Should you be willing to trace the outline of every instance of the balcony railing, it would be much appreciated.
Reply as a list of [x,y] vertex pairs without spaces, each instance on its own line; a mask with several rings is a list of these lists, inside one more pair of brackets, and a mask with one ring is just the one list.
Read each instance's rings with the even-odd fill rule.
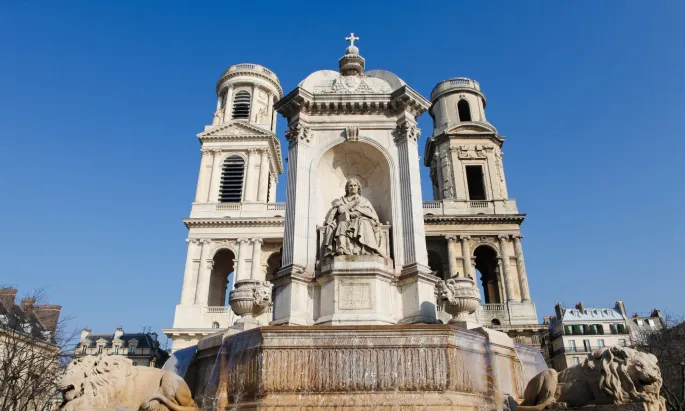
[[438,209],[442,207],[442,202],[440,201],[423,201],[423,208],[426,209]]
[[231,307],[229,306],[208,306],[207,309],[207,313],[219,313],[217,314],[230,313],[231,311]]
[[285,210],[285,203],[283,202],[279,203],[268,203],[267,206],[267,210]]
[[482,310],[485,311],[504,311],[505,309],[505,304],[496,303],[493,303],[489,304],[482,304]]
[[240,208],[240,203],[221,203],[216,205],[216,210],[219,211],[224,211],[239,210]]
[[468,204],[469,208],[487,208],[489,204],[489,202],[487,201],[469,201]]

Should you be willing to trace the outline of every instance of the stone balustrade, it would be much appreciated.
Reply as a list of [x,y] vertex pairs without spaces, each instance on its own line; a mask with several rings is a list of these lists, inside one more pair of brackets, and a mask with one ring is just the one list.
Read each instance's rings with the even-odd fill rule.
[[518,212],[516,205],[515,200],[511,199],[491,200],[462,200],[444,199],[446,200],[423,201],[423,207],[424,215],[433,215],[440,216],[461,215],[492,214],[517,214]]

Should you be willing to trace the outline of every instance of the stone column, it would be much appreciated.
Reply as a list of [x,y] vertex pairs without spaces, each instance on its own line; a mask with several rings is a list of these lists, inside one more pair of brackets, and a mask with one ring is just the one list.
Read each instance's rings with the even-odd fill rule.
[[247,253],[247,245],[249,241],[246,237],[237,239],[238,245],[238,255],[236,259],[236,263],[237,267],[234,267],[235,273],[235,282],[245,279],[249,278],[249,274],[245,272],[245,257]]
[[[273,133],[276,133],[276,128],[278,113],[274,108],[273,110],[273,103],[274,105],[273,101],[271,104],[273,113],[272,114],[272,120],[271,129]],[[269,100],[271,101],[271,96],[269,96]]]
[[447,242],[447,247],[449,263],[449,278],[459,275],[456,260],[457,259],[456,252],[456,236],[452,235],[448,235],[450,236],[446,236]]
[[513,290],[513,283],[510,268],[510,264],[508,252],[508,236],[498,236],[500,248],[500,252],[502,264],[502,274],[504,278],[505,286],[507,297],[509,301],[516,301]]
[[253,245],[252,260],[252,264],[251,268],[250,279],[255,280],[263,280],[261,273],[261,247],[263,243],[263,238],[253,238],[252,241]]
[[437,277],[430,275],[430,268],[427,263],[427,256],[420,177],[419,172],[420,168],[417,144],[420,132],[416,125],[414,116],[406,112],[398,119],[399,123],[394,131],[394,142],[397,148],[398,156],[398,176],[400,187],[399,193],[401,222],[401,234],[394,239],[402,241],[402,253],[395,253],[396,262],[402,267],[400,285],[402,289],[402,307],[403,311],[401,323],[437,323],[437,313],[435,303],[435,287],[439,280]]
[[201,162],[196,193],[195,202],[209,202],[209,186],[211,179],[214,161],[214,155],[212,151],[204,148],[201,152]]
[[184,274],[180,305],[193,305],[195,301],[197,279],[200,261],[199,256],[201,249],[199,242],[196,240],[186,239],[186,243],[188,244],[187,256]]
[[521,293],[522,301],[526,302],[531,300],[529,286],[527,276],[522,248],[521,240],[522,236],[519,234],[513,236],[514,240],[515,253],[516,257],[517,265],[517,269],[519,278],[519,282]]
[[268,188],[269,186],[268,181],[270,177],[269,174],[269,162],[268,149],[261,149],[261,156],[260,169],[259,182],[257,202],[268,202]]
[[468,190],[466,186],[465,178],[464,173],[463,164],[458,154],[458,147],[450,147],[449,156],[451,163],[451,168],[454,178],[454,199],[462,201],[468,199]]
[[205,264],[209,247],[212,241],[211,239],[199,239],[197,240],[201,247],[200,256],[198,267],[198,279],[195,297],[195,305],[208,305],[209,289],[212,269]]
[[471,254],[470,245],[469,241],[471,237],[469,236],[460,236],[460,238],[462,249],[462,255],[464,270],[464,276],[469,277],[475,280],[475,275],[473,271],[473,266],[471,260]]
[[207,195],[206,202],[219,202],[219,194],[221,182],[221,171],[223,164],[221,156],[222,154],[220,150],[216,149],[217,150],[213,150],[213,156],[211,174],[209,183],[209,187],[206,191]]
[[258,181],[257,168],[258,154],[256,149],[248,149],[249,155],[246,170],[247,174],[246,179],[245,195],[244,198],[245,202],[251,202],[256,201],[256,192]]
[[257,93],[259,89],[256,85],[252,85],[252,90],[250,108],[250,112],[249,123],[255,124],[257,119],[256,120],[257,113],[258,113],[256,104],[257,100]]
[[225,123],[231,120],[232,114],[232,99],[234,88],[232,85],[229,85],[228,88],[225,102],[224,113],[223,122]]
[[307,307],[302,302],[308,296],[308,285],[313,275],[313,267],[309,267],[308,250],[315,251],[315,238],[309,239],[312,243],[312,247],[308,247],[308,234],[310,174],[308,168],[310,164],[310,142],[312,138],[310,131],[306,124],[298,119],[290,124],[285,136],[289,143],[285,217],[282,258],[283,266],[278,271],[274,280],[274,304],[272,325],[307,325]]

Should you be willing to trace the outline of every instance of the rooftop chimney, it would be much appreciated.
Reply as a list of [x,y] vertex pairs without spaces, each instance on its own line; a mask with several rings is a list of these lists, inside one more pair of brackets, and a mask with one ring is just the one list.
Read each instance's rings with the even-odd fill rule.
[[62,306],[58,305],[48,304],[43,305],[35,306],[35,314],[38,320],[45,329],[54,333],[56,330]]
[[81,341],[82,341],[87,338],[88,338],[91,333],[91,330],[87,328],[84,328],[81,333]]
[[560,303],[558,301],[555,305],[555,312],[557,319],[561,320],[563,316],[563,311]]
[[581,301],[576,304],[575,308],[583,312],[585,311],[585,309],[584,305],[582,301]]
[[21,300],[20,305],[21,309],[27,317],[31,317],[34,311],[35,305],[35,298],[30,297],[26,297]]
[[650,317],[657,317],[661,318],[662,316],[661,311],[657,309],[653,309],[650,315]]
[[16,288],[10,287],[2,287],[0,290],[0,303],[7,311],[11,311],[14,305],[17,292]]
[[624,317],[627,317],[627,314],[624,303],[622,300],[618,300],[615,304],[615,309],[621,313]]

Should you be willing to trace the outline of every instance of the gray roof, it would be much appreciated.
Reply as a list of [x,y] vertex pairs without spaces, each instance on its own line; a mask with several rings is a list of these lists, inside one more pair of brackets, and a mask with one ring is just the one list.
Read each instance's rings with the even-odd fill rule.
[[[137,342],[137,348],[159,348],[159,342],[153,340],[152,335],[148,333],[124,333],[119,338],[122,342],[121,347],[126,349],[129,345],[129,341],[135,339]],[[114,339],[114,333],[110,334],[89,334],[87,338],[89,343],[87,347],[91,348],[96,347],[98,340],[106,340],[105,348],[109,348],[113,346]],[[77,349],[82,347],[84,341],[82,341],[77,345]]]

